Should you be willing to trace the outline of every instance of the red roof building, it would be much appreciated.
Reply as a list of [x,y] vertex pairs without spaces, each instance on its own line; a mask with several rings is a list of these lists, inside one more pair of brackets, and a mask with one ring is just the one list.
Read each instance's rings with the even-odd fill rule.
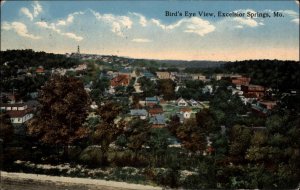
[[258,85],[242,85],[241,87],[241,91],[242,90],[244,94],[249,94],[250,96],[250,94],[254,95],[258,98],[262,97],[263,96],[264,96],[266,88],[265,90],[265,87]]
[[232,83],[239,86],[244,85],[249,85],[249,84],[251,80],[251,78],[247,77],[234,77],[236,78],[232,78],[231,81]]
[[149,115],[152,116],[160,114],[163,114],[163,109],[161,108],[152,108],[148,110]]
[[36,70],[36,73],[41,74],[45,73],[44,72],[44,68],[40,66],[40,68],[39,66]]
[[117,76],[112,79],[111,78],[110,84],[112,87],[123,86],[128,86],[130,81],[130,79],[128,75],[119,75]]

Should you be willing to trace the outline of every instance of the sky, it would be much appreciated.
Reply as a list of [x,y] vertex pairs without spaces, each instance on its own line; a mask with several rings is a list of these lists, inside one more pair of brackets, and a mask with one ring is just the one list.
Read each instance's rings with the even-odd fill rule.
[[[81,53],[123,56],[137,58],[178,60],[204,60],[229,61],[255,59],[299,60],[299,2],[293,0],[287,1],[187,1],[79,1],[11,1],[1,1],[1,50],[14,49],[30,49],[54,53],[67,53],[76,52],[79,44]],[[225,13],[235,12],[240,13],[267,13],[272,17],[218,17],[218,11]],[[215,14],[207,17],[198,15],[199,10]],[[166,16],[166,11],[177,12],[177,16]],[[193,17],[185,16],[186,11],[190,13],[197,13]],[[273,12],[279,12],[283,17],[274,17]]]

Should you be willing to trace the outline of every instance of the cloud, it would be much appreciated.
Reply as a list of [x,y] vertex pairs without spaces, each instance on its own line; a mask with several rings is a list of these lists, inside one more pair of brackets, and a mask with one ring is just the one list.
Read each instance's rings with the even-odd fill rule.
[[195,17],[192,18],[186,21],[187,25],[185,30],[184,31],[184,32],[189,33],[194,33],[198,35],[203,36],[214,31],[215,30],[215,26],[211,24],[208,21]]
[[62,35],[75,40],[78,41],[82,41],[83,39],[83,37],[79,36],[77,36],[77,35],[73,33],[68,32],[66,33],[61,33],[61,35]]
[[7,30],[13,30],[20,36],[36,40],[41,38],[41,37],[33,35],[34,34],[29,34],[27,28],[28,27],[24,24],[20,22],[11,22],[13,23],[4,22],[2,25],[2,29]]
[[137,13],[133,12],[135,13],[130,13],[133,15],[139,17],[139,24],[144,27],[148,26],[147,25],[147,19],[145,18],[146,17],[141,14]]
[[197,17],[187,19],[185,18],[178,21],[173,24],[167,25],[162,24],[159,20],[155,19],[151,19],[151,22],[157,26],[164,30],[172,30],[177,28],[182,27],[183,32],[188,33],[194,33],[198,35],[203,36],[215,30],[215,26],[210,23],[210,22]]
[[142,43],[148,43],[153,41],[149,39],[140,38],[136,38],[132,40],[133,42]]
[[99,22],[100,21],[104,22],[110,25],[111,29],[112,32],[121,37],[125,37],[124,32],[126,30],[131,29],[133,23],[131,19],[127,16],[118,16],[111,14],[101,14],[92,10],[90,10]]
[[[109,25],[112,32],[116,34],[117,36],[124,37],[124,32],[132,28],[133,22],[138,22],[139,25],[143,27],[157,27],[165,31],[169,31],[180,28],[182,32],[189,33],[193,33],[198,35],[203,36],[215,30],[215,26],[214,26],[209,22],[200,18],[185,18],[178,21],[172,24],[167,25],[160,22],[160,20],[153,18],[147,20],[146,17],[139,13],[133,12],[132,14],[130,11],[128,16],[122,16],[110,14],[101,14],[93,10],[90,10],[97,20],[105,23]],[[137,21],[136,16],[138,19]]]
[[33,14],[28,10],[30,9],[23,7],[20,9],[20,12],[27,16],[31,21],[32,21],[34,17],[33,18]]
[[186,19],[179,20],[179,21],[173,24],[167,25],[162,24],[159,20],[155,19],[151,19],[152,23],[153,23],[157,26],[164,30],[172,30],[180,26]]
[[241,29],[245,28],[241,25],[237,25],[237,26],[234,27],[240,29]]
[[63,32],[59,29],[58,29],[54,23],[47,24],[49,23],[42,21],[40,22],[36,22],[35,24],[40,27],[43,28],[49,29],[63,36],[65,36],[71,39],[74,39],[76,41],[82,41],[83,39],[83,37],[82,37],[70,32]]
[[42,7],[39,3],[38,1],[34,1],[32,4],[32,9],[33,7],[32,13],[28,8],[22,7],[20,10],[20,12],[24,14],[26,16],[32,21],[35,18],[43,11]]
[[[232,19],[240,24],[238,25],[242,25],[252,27],[257,27],[259,25],[258,22],[253,19],[240,17],[237,17]],[[264,24],[262,23],[262,21],[260,25]]]
[[62,33],[61,32],[60,30],[56,28],[55,24],[52,23],[48,24],[47,22],[43,21],[38,21],[40,22],[35,22],[36,25],[42,28],[50,29],[58,33]]
[[85,13],[83,12],[75,12],[73,13],[68,15],[68,17],[64,20],[62,19],[58,21],[56,25],[59,26],[63,26],[73,23],[74,19],[74,16],[78,15],[82,15]]
[[33,5],[32,3],[33,11],[33,16],[36,17],[41,13],[43,9],[42,8],[42,7],[39,3],[38,1],[34,1]]

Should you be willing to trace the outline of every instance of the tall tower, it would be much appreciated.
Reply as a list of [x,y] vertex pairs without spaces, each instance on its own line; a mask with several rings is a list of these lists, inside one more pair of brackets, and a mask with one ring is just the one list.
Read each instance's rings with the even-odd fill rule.
[[77,50],[77,54],[80,55],[80,46],[78,44]]

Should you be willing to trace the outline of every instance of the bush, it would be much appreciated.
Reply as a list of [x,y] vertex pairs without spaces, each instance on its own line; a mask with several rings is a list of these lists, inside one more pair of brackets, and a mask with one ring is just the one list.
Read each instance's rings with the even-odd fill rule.
[[79,157],[79,161],[84,164],[88,166],[93,168],[98,167],[102,165],[102,156],[100,147],[95,147],[89,146],[91,147],[88,147],[82,151]]

